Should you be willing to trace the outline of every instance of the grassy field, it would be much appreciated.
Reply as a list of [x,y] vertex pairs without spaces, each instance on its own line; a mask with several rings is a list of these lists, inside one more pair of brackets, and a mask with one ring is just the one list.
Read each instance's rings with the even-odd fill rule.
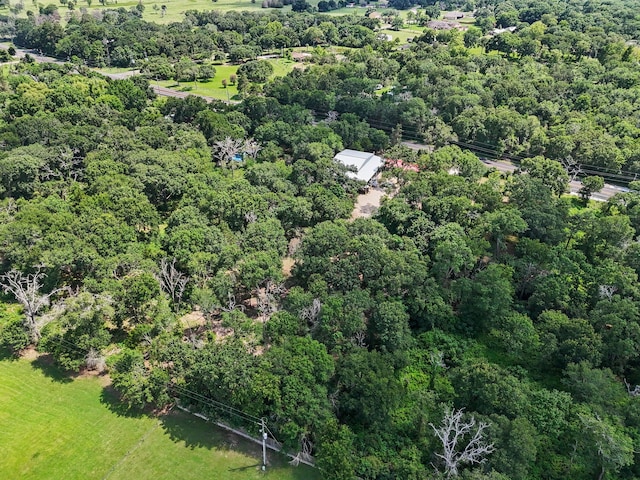
[[422,34],[424,29],[402,29],[398,31],[390,30],[385,29],[378,32],[388,35],[392,35],[391,36],[394,41],[397,37],[399,39],[401,44],[407,43],[411,39],[418,37]]
[[[152,84],[158,84],[161,86],[174,89],[180,91],[188,91],[197,95],[201,95],[221,100],[233,100],[238,94],[237,86],[229,84],[225,89],[222,84],[223,79],[229,80],[230,77],[238,71],[239,65],[214,65],[216,72],[215,77],[211,80],[207,82],[183,82],[179,84],[173,80],[159,81],[160,82],[151,81]],[[267,60],[274,66],[274,72],[272,76],[283,76],[292,71],[296,63],[286,59],[279,58]]]
[[110,389],[104,386],[104,379],[93,377],[70,379],[45,362],[25,359],[14,361],[5,359],[0,361],[0,478],[7,480],[43,479],[86,480],[94,479],[125,480],[201,479],[232,480],[270,479],[277,480],[316,480],[320,478],[317,471],[304,467],[293,468],[287,465],[285,456],[269,453],[270,466],[265,474],[260,471],[260,447],[242,440],[190,415],[176,413],[155,417],[123,410]]

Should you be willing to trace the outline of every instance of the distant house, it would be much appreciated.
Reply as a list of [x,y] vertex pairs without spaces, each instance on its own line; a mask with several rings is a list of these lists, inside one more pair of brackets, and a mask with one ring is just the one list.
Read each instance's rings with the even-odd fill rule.
[[457,11],[454,11],[450,12],[445,12],[443,18],[449,20],[457,20],[461,19],[465,17],[465,13]]
[[363,181],[368,183],[370,181],[375,177],[384,162],[382,158],[372,153],[365,152],[348,149],[345,149],[337,154],[334,159],[340,163],[348,167],[354,167],[356,171],[347,172],[347,176],[351,178]]
[[368,17],[374,19],[378,19],[382,18],[382,16],[380,12],[377,12],[373,11],[375,12],[370,12],[368,15]]
[[427,27],[436,30],[449,30],[462,27],[460,26],[462,25],[456,22],[451,22],[436,20],[431,21],[427,22]]
[[303,52],[292,52],[291,55],[292,60],[299,62],[306,61],[304,60],[309,59],[313,56],[312,55],[311,53]]
[[518,28],[515,26],[510,26],[512,27],[500,28],[496,28],[489,32],[490,35],[497,35],[508,32],[513,32]]

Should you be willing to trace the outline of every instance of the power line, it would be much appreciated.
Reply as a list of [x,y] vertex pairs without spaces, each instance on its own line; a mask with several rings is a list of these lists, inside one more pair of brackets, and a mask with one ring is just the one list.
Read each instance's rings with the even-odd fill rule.
[[[582,163],[578,163],[583,173],[602,176],[606,179],[620,183],[634,181],[638,179],[638,174],[634,172],[612,169],[600,166]],[[500,147],[473,140],[472,143],[453,140],[448,142],[469,150],[483,154],[490,155],[496,158],[503,158],[519,162],[525,159],[533,157],[509,153],[499,153]],[[362,120],[368,123],[371,127],[380,129],[384,131],[390,132],[399,125],[402,129],[402,137],[406,138],[410,140],[422,141],[422,135],[416,127],[406,126],[400,123],[395,125],[393,123],[371,118],[362,118]],[[329,112],[316,111],[316,113],[325,114]]]
[[178,385],[172,383],[171,388],[179,390],[179,393],[183,394],[194,400],[207,404],[207,405],[222,409],[228,413],[249,422],[259,424],[261,423],[262,419],[219,401],[215,400],[211,398]]

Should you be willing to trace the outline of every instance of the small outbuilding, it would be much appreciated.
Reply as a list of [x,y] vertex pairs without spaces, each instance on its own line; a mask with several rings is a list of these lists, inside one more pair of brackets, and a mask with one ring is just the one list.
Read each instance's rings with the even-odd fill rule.
[[374,178],[384,163],[382,158],[372,153],[365,152],[348,149],[345,149],[337,154],[334,158],[335,160],[348,167],[355,167],[356,172],[347,172],[347,176],[351,178],[363,181],[367,183]]
[[451,12],[446,12],[444,15],[444,19],[451,20],[457,20],[461,19],[465,17],[465,13],[457,11],[453,11]]
[[454,22],[450,22],[438,20],[434,20],[427,22],[427,27],[436,30],[450,30],[460,28],[461,24]]

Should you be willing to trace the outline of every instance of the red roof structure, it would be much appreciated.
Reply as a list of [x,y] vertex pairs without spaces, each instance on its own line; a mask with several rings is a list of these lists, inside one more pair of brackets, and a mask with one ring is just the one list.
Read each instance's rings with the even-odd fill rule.
[[403,160],[399,159],[385,159],[385,166],[388,168],[399,168],[406,171],[410,171],[419,172],[420,170],[416,164],[404,162]]

